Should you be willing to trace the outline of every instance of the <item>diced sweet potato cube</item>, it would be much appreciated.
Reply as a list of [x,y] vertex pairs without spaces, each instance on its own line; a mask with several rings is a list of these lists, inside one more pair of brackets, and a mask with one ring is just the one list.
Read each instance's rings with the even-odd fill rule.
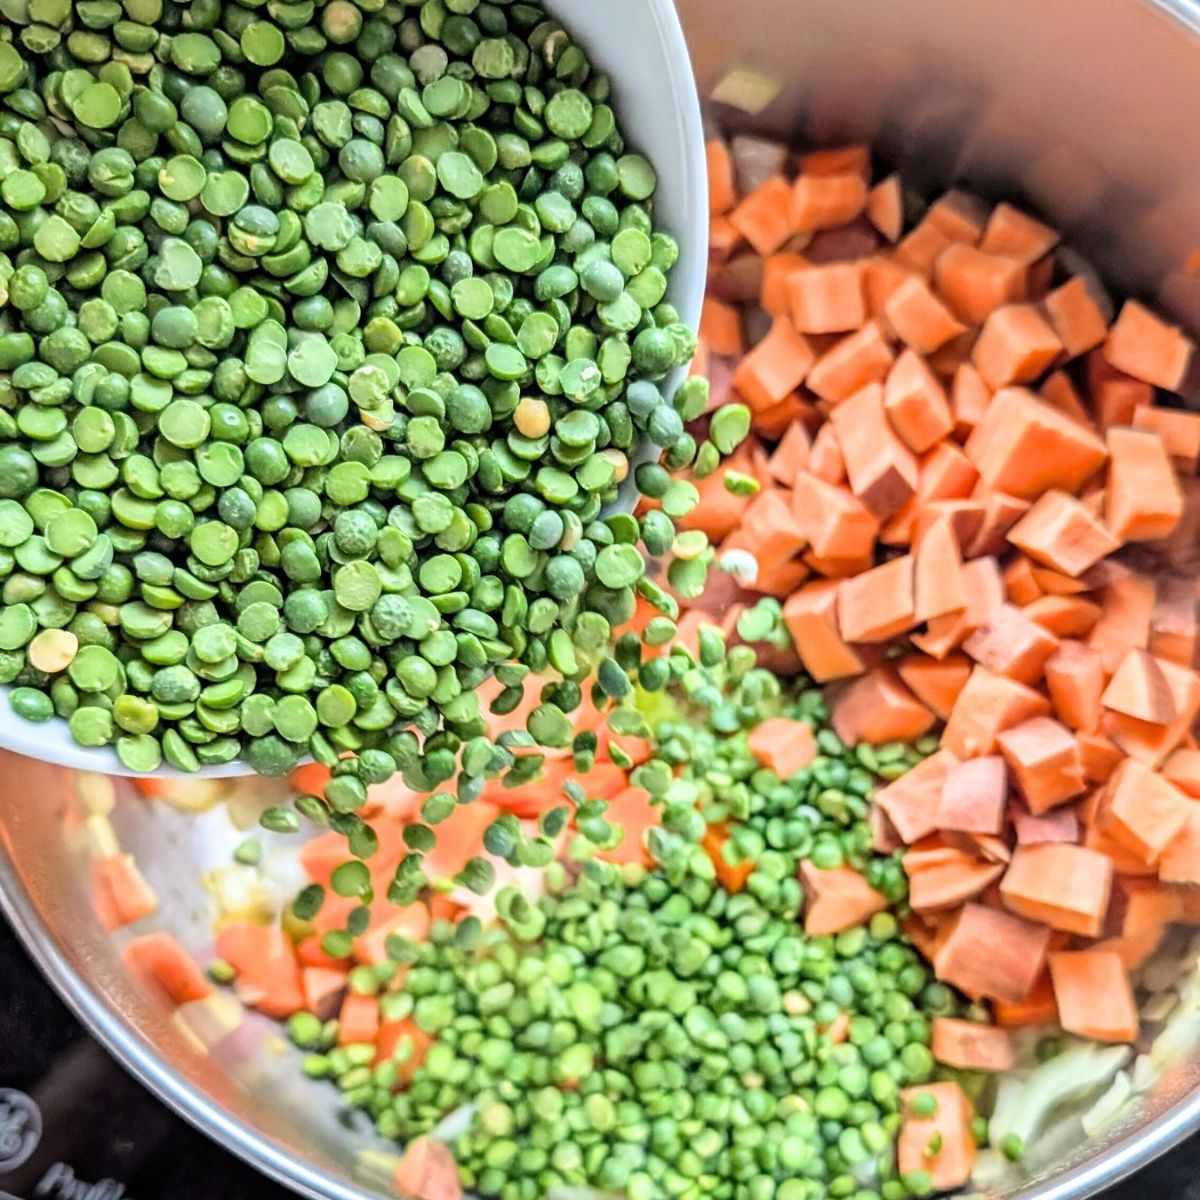
[[979,244],[983,250],[1008,257],[1028,265],[1042,259],[1058,244],[1060,237],[1056,231],[1007,202],[1002,202],[993,210]]
[[809,265],[793,270],[787,282],[793,326],[802,334],[818,334],[839,333],[859,329],[867,319],[863,266],[861,262],[839,263]]
[[1049,717],[1036,716],[1016,726],[1000,732],[997,737],[999,748],[1011,770],[1018,789],[1032,813],[1039,814],[1082,793],[1085,787],[1077,743],[1069,730]]
[[901,682],[895,671],[887,668],[877,668],[851,681],[834,699],[831,714],[833,726],[839,737],[849,746],[863,742],[874,745],[895,740],[912,741],[926,734],[936,721],[933,713],[916,699]]
[[[924,1084],[902,1092],[902,1123],[897,1143],[897,1164],[902,1175],[919,1172],[929,1176],[931,1189],[938,1192],[956,1190],[969,1180],[975,1157],[975,1142],[971,1129],[974,1113],[973,1105],[957,1082]],[[913,1106],[921,1095],[932,1096],[935,1102],[933,1116],[917,1116]]]
[[874,798],[874,806],[885,814],[903,843],[912,844],[927,836],[937,828],[937,815],[945,783],[949,775],[959,764],[959,760],[948,751],[940,750],[897,779],[877,791]]
[[996,750],[998,734],[1032,717],[1046,715],[1050,706],[1046,698],[1024,684],[994,674],[977,665],[960,694],[942,736],[942,745],[962,759],[990,755]]
[[1049,318],[1068,357],[1075,358],[1103,343],[1108,335],[1108,325],[1112,315],[1109,301],[1092,279],[1085,275],[1077,275],[1047,295],[1045,305]]
[[801,877],[805,887],[806,897],[804,929],[810,937],[825,936],[862,924],[887,907],[887,899],[871,887],[860,873],[849,867],[819,869],[808,860],[801,863]]
[[998,309],[987,318],[972,354],[972,361],[987,384],[994,388],[1030,382],[1045,372],[1061,353],[1063,348],[1054,331],[1033,306],[1013,304]]
[[921,357],[907,349],[897,359],[888,375],[884,393],[884,407],[893,428],[914,453],[922,454],[942,441],[952,430],[954,425],[944,387]]
[[942,248],[934,264],[933,277],[935,289],[958,318],[971,325],[980,325],[994,312],[1006,305],[1025,297],[1028,273],[1025,266],[1011,258],[962,243],[954,243]]
[[853,558],[869,556],[873,550],[879,527],[878,519],[848,489],[831,484],[805,471],[795,479],[792,500],[792,512],[814,552],[822,556],[841,556]]
[[936,827],[940,829],[983,834],[1000,834],[1004,829],[1008,784],[1006,765],[1002,757],[993,755],[964,761],[950,770],[944,781],[936,815]]
[[940,720],[946,720],[971,671],[972,664],[962,654],[951,654],[940,661],[921,653],[913,653],[898,661],[897,669],[901,679],[920,701],[930,708]]
[[1111,951],[1094,949],[1081,951],[1059,951],[1048,956],[1061,1025],[1066,1031],[1097,1040],[1121,1043],[1133,1041],[1138,1033],[1138,1015],[1128,975],[1119,955]]
[[1136,759],[1127,759],[1114,772],[1101,795],[1096,820],[1099,829],[1128,848],[1145,862],[1155,862],[1186,822],[1192,804],[1187,797],[1160,775]]
[[869,384],[834,408],[830,418],[841,448],[851,489],[874,514],[882,520],[893,514],[915,493],[918,481],[918,466],[915,456],[894,431],[886,416],[883,387],[878,384]]
[[784,605],[783,618],[807,673],[819,684],[860,674],[866,669],[863,660],[856,650],[841,638],[837,618],[837,597],[839,584],[835,581],[817,581],[803,586],[792,594]]
[[932,354],[952,339],[965,332],[965,327],[933,292],[924,278],[913,274],[897,287],[884,305],[884,315],[899,338],[912,350],[923,355]]
[[777,319],[766,337],[745,356],[735,371],[732,384],[753,411],[762,411],[783,400],[803,383],[815,361],[815,355],[809,343],[785,320]]
[[1194,475],[1200,460],[1200,414],[1146,405],[1136,408],[1132,416],[1133,428],[1155,433],[1161,438],[1178,471]]
[[1096,562],[1117,549],[1120,543],[1109,531],[1084,505],[1064,491],[1053,489],[1044,493],[1008,532],[1008,540],[1036,561],[1071,576],[1079,576]]
[[914,606],[914,561],[912,556],[903,556],[841,583],[838,602],[839,623],[842,636],[847,642],[878,642],[885,641],[913,627],[915,623]]
[[1090,732],[1098,726],[1102,712],[1101,697],[1105,681],[1104,671],[1099,654],[1095,649],[1078,640],[1062,640],[1045,664],[1045,676],[1047,687],[1057,715],[1069,727],[1077,731]]
[[968,1070],[1005,1071],[1015,1066],[1016,1058],[1011,1036],[1006,1030],[978,1022],[944,1017],[934,1017],[931,1028],[931,1050],[936,1061],[954,1068]]
[[1176,327],[1170,325],[1137,301],[1127,299],[1103,346],[1104,357],[1111,365],[1144,382],[1171,391],[1178,391],[1187,376],[1195,348],[1195,344]]
[[1103,931],[1109,901],[1113,872],[1112,862],[1105,855],[1080,846],[1062,843],[1018,846],[1000,884],[1000,892],[1005,906],[1012,912],[1062,931],[1087,937],[1099,937]]
[[1110,428],[1107,433],[1109,464],[1105,517],[1112,534],[1123,542],[1153,540],[1168,536],[1183,516],[1183,495],[1165,445],[1156,433],[1128,428]]
[[843,338],[821,355],[808,373],[807,384],[810,390],[823,400],[836,404],[843,401],[869,384],[882,381],[886,376],[895,356],[876,321],[869,321],[859,330]]
[[969,996],[1003,1001],[1014,1004],[1024,1001],[1033,988],[1043,968],[1050,937],[1049,929],[1009,913],[971,902],[964,907],[935,952],[934,969],[939,979],[959,988]]
[[1005,604],[993,612],[986,622],[967,639],[963,647],[966,654],[993,673],[1027,683],[1033,683],[1040,679],[1044,665],[1057,646],[1058,640],[1040,626],[1031,621],[1016,607]]
[[966,443],[966,452],[988,487],[1029,500],[1054,487],[1073,493],[1103,465],[1108,455],[1104,445],[1096,436],[1025,389],[1004,387],[995,395],[984,416]]
[[1162,670],[1155,658],[1145,650],[1134,648],[1122,660],[1102,696],[1102,704],[1107,709],[1154,724],[1164,725],[1173,721],[1176,715],[1173,696]]

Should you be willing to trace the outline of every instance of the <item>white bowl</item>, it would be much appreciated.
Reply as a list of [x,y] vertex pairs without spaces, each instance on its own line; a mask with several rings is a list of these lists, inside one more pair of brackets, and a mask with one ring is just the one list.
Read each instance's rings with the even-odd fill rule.
[[[697,326],[705,285],[708,217],[706,176],[701,113],[687,48],[672,0],[546,0],[546,7],[586,49],[592,61],[612,77],[617,118],[631,148],[637,148],[654,163],[659,177],[656,221],[679,240],[681,257],[672,273],[669,297],[687,324]],[[34,725],[15,715],[7,702],[7,688],[0,688],[0,748],[61,766],[113,775],[133,775],[110,747],[91,749],[75,744],[62,718]],[[251,769],[240,761],[200,769],[198,776],[213,778],[251,774]],[[619,503],[631,508],[634,496],[631,477]],[[185,774],[165,765],[150,774],[169,777]],[[682,369],[668,381],[668,388],[676,386],[686,374]],[[638,462],[654,455],[648,446]]]

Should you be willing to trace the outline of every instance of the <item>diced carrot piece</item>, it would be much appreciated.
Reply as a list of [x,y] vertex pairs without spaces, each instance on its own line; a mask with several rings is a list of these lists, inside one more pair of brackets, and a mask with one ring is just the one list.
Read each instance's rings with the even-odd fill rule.
[[1018,846],[999,886],[1003,902],[1010,911],[1058,930],[1087,937],[1098,937],[1103,932],[1112,883],[1113,865],[1106,855],[1067,842]]
[[1102,696],[1102,703],[1105,708],[1155,724],[1164,725],[1173,721],[1176,715],[1173,694],[1157,661],[1148,651],[1132,648],[1118,666]]
[[718,882],[731,894],[736,894],[744,889],[747,881],[756,868],[753,861],[747,860],[740,863],[731,863],[726,854],[730,841],[728,829],[724,822],[709,825],[700,844],[713,864]]
[[728,304],[709,294],[704,301],[701,314],[699,333],[714,353],[729,356],[744,354],[745,346],[742,332],[740,310],[734,305]]
[[1018,846],[1033,846],[1063,843],[1076,844],[1079,839],[1079,818],[1073,806],[1061,806],[1042,814],[1033,814],[1019,806],[1013,806],[1012,819]]
[[966,654],[994,674],[1032,684],[1040,679],[1044,665],[1057,646],[1058,640],[1026,617],[1021,609],[1005,604],[996,610],[987,621],[966,640],[963,647]]
[[952,241],[973,245],[978,242],[988,221],[990,206],[981,197],[960,189],[952,189],[933,201],[925,217]]
[[[901,1175],[919,1172],[929,1177],[932,1191],[938,1192],[956,1190],[968,1182],[974,1164],[976,1148],[971,1128],[975,1110],[958,1082],[944,1082],[911,1087],[902,1092],[902,1122],[897,1141],[897,1163]],[[917,1116],[913,1106],[919,1097],[932,1096],[936,1104],[932,1116]]]
[[936,815],[937,829],[996,835],[1003,832],[1007,794],[1007,769],[1003,758],[996,755],[967,760],[952,768],[944,781]]
[[1003,864],[984,862],[960,851],[951,849],[946,852],[950,860],[924,866],[913,862],[913,853],[904,857],[903,865],[909,877],[909,903],[913,910],[920,913],[937,912],[956,908],[980,895],[1001,876],[1004,870]]
[[895,740],[912,741],[926,734],[936,721],[933,713],[916,699],[903,685],[894,671],[883,667],[870,671],[849,683],[834,699],[832,710],[832,723],[839,737],[848,745],[855,745],[861,742],[876,745]]
[[791,271],[787,285],[791,318],[796,330],[803,334],[840,333],[860,328],[867,319],[863,266],[861,262],[843,263],[839,262],[822,265],[808,265]]
[[1127,759],[1114,772],[1100,797],[1096,820],[1099,830],[1124,845],[1145,862],[1155,862],[1182,828],[1192,805],[1185,795],[1160,775],[1136,759]]
[[842,146],[828,147],[806,152],[799,157],[799,169],[801,174],[821,176],[857,173],[865,179],[870,177],[871,165],[871,151],[869,146],[863,143],[853,143]]
[[955,424],[954,433],[960,437],[965,437],[981,422],[992,397],[992,393],[972,364],[964,363],[955,370],[951,392],[951,409]]
[[931,354],[959,335],[965,332],[965,328],[933,292],[924,278],[912,275],[898,285],[884,304],[884,314],[899,338],[911,349],[923,355]]
[[747,746],[760,765],[772,771],[782,779],[790,778],[811,763],[817,752],[812,727],[808,722],[781,717],[761,721],[748,735]]
[[971,663],[962,654],[953,654],[940,661],[919,653],[913,653],[898,661],[897,669],[901,679],[919,700],[933,711],[939,719],[946,720],[971,671]]
[[993,754],[996,747],[998,734],[1033,717],[1043,716],[1049,711],[1049,704],[1045,697],[1018,681],[995,675],[980,666],[976,666],[959,696],[942,736],[942,745],[962,759]]
[[463,1190],[459,1177],[457,1165],[450,1148],[426,1134],[415,1139],[407,1146],[394,1171],[391,1182],[393,1192],[398,1196],[419,1200],[462,1200]]
[[1181,748],[1174,751],[1168,756],[1161,769],[1162,776],[1187,795],[1195,799],[1200,799],[1200,750],[1189,748]]
[[1007,256],[1028,266],[1047,255],[1061,240],[1056,231],[1008,203],[1001,202],[993,211],[984,231],[980,246],[985,252]]
[[941,255],[950,244],[950,240],[935,223],[925,218],[912,229],[895,247],[894,258],[901,265],[927,279],[931,278],[935,264]]
[[835,408],[830,418],[843,454],[851,489],[873,514],[883,520],[893,514],[915,493],[918,481],[918,465],[914,454],[895,433],[885,414],[883,387],[878,383],[867,385]]
[[1189,580],[1163,578],[1158,581],[1154,607],[1152,611],[1148,647],[1153,655],[1189,668],[1195,666],[1200,628],[1198,628],[1197,593],[1193,582]]
[[1011,1037],[1006,1031],[983,1023],[945,1017],[935,1017],[931,1025],[931,1051],[936,1061],[953,1068],[967,1070],[1006,1071],[1015,1066],[1016,1059]]
[[906,350],[897,358],[888,375],[884,393],[884,406],[893,428],[914,452],[922,454],[950,434],[954,425],[944,387],[922,359],[911,350]]
[[1165,725],[1150,723],[1120,714],[1108,713],[1104,725],[1109,737],[1130,756],[1150,766],[1155,766],[1177,747],[1191,729],[1200,709],[1200,680],[1192,670],[1164,660],[1156,660],[1172,693],[1176,715],[1173,721]]
[[338,1018],[339,1023],[338,1044],[342,1046],[373,1043],[378,1035],[380,1022],[379,1000],[376,996],[362,995],[349,990],[343,999]]
[[111,930],[134,923],[156,911],[159,904],[157,895],[141,873],[133,856],[129,854],[121,854],[91,863],[91,879],[98,911],[106,928]]
[[1089,732],[1097,728],[1102,712],[1101,695],[1104,687],[1105,677],[1100,655],[1094,648],[1076,640],[1063,640],[1045,663],[1045,679],[1056,713],[1067,726],[1077,731]]
[[1119,541],[1081,503],[1068,493],[1058,489],[1051,489],[1043,494],[1008,532],[1008,540],[1036,561],[1071,576],[1079,576],[1096,562],[1119,548]]
[[981,325],[995,310],[1025,297],[1027,272],[1022,264],[1009,257],[988,252],[961,242],[946,245],[938,256],[933,269],[934,287],[957,318],[971,325]]
[[961,910],[935,954],[933,965],[939,979],[959,988],[969,996],[1019,1004],[1029,996],[1043,968],[1050,934],[1047,928],[1006,912],[976,903],[969,903]]
[[761,307],[773,317],[789,316],[791,305],[789,281],[796,271],[809,265],[807,259],[798,253],[782,251],[769,256],[764,260],[760,296]]
[[786,180],[779,176],[774,176],[746,196],[730,213],[728,219],[733,228],[750,243],[758,254],[765,257],[777,251],[792,235],[791,210],[791,189]]
[[987,317],[972,354],[972,361],[987,384],[994,388],[1029,382],[1041,375],[1062,352],[1062,346],[1054,332],[1032,305],[1012,304],[1001,307]]
[[1052,487],[1074,492],[1103,464],[1108,454],[1102,441],[1025,389],[1005,387],[996,393],[982,421],[968,438],[965,449],[987,486],[1021,498],[1033,499]]
[[847,642],[883,642],[913,627],[915,623],[914,604],[914,560],[912,556],[902,556],[841,583],[838,600],[838,616],[841,635]]
[[1108,335],[1108,326],[1112,316],[1111,305],[1091,277],[1080,274],[1048,293],[1045,301],[1046,311],[1068,358],[1075,358],[1103,343]]
[[1134,428],[1156,433],[1162,440],[1178,471],[1194,475],[1200,462],[1200,414],[1159,407],[1142,406],[1135,409],[1132,418]]
[[1099,599],[1103,612],[1087,641],[1100,653],[1105,672],[1114,672],[1129,648],[1144,648],[1148,646],[1150,626],[1155,599],[1155,586],[1153,581],[1143,576],[1134,575],[1108,583],[1103,587]]
[[783,619],[808,674],[818,683],[862,674],[866,666],[859,654],[841,638],[837,620],[837,599],[839,584],[835,581],[822,581],[804,585],[790,596],[784,606]]
[[922,536],[914,556],[914,615],[916,623],[923,623],[942,617],[963,613],[967,606],[967,594],[963,576],[961,556],[950,522],[942,520],[933,524]]
[[1113,535],[1122,541],[1142,541],[1167,537],[1183,515],[1183,496],[1172,464],[1162,440],[1154,433],[1128,428],[1112,428],[1107,431],[1109,464],[1105,519]]
[[1036,716],[999,733],[996,740],[1002,753],[1012,772],[1017,788],[1032,813],[1037,815],[1082,793],[1085,787],[1078,746],[1070,731],[1061,724],[1046,716]]
[[801,863],[801,877],[806,893],[804,928],[810,937],[824,936],[865,923],[872,916],[888,907],[887,899],[871,887],[859,872],[849,867],[821,869],[806,860]]
[[875,185],[868,194],[866,213],[869,221],[888,241],[894,244],[899,240],[903,230],[903,198],[899,175],[892,174]]
[[214,990],[203,972],[192,956],[172,934],[166,931],[155,931],[131,939],[122,954],[123,960],[145,983],[161,991],[172,1005],[177,1006],[204,999],[213,994]]
[[1125,301],[1103,347],[1104,358],[1114,367],[1137,379],[1169,391],[1179,391],[1187,377],[1196,345],[1177,327],[1171,325],[1133,299]]
[[866,209],[868,194],[868,187],[861,173],[856,170],[845,173],[815,175],[803,172],[796,180],[791,191],[790,219],[792,230],[799,232],[811,232],[846,225]]
[[1126,970],[1118,954],[1104,950],[1060,951],[1049,955],[1049,965],[1061,1025],[1067,1031],[1100,1041],[1129,1042],[1136,1038],[1139,1024],[1136,1006]]
[[733,385],[753,411],[762,411],[783,400],[804,382],[815,360],[814,352],[805,338],[797,332],[787,320],[777,319],[764,339],[749,351],[739,364],[734,374]]
[[709,196],[709,214],[715,216],[728,213],[736,204],[736,189],[732,157],[727,144],[724,139],[712,137],[706,140],[706,166]]
[[860,329],[842,339],[820,356],[808,374],[807,387],[822,399],[835,404],[844,400],[866,386],[884,379],[894,360],[894,354],[876,321],[869,321]]
[[254,925],[244,922],[234,922],[225,926],[218,935],[216,944],[217,954],[235,968],[234,988],[243,1003],[273,1017],[286,1017],[304,1007],[304,998],[299,965],[292,945],[279,927]]
[[938,828],[937,822],[942,793],[949,775],[959,766],[959,761],[951,752],[940,750],[933,755],[919,763],[906,773],[876,792],[873,805],[884,814],[902,841],[910,845],[924,838]]

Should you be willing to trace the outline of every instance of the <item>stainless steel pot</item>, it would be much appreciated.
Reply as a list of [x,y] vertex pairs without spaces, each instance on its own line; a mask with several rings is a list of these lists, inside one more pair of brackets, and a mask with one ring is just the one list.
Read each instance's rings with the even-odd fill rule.
[[[778,93],[754,115],[714,102],[710,114],[728,128],[751,128],[810,143],[868,138],[919,187],[963,181],[990,194],[1021,197],[1045,213],[1122,288],[1152,299],[1200,334],[1200,276],[1187,263],[1200,242],[1200,6],[1191,0],[1011,0],[736,0],[679,0],[703,99],[735,71],[752,72],[760,93]],[[213,1138],[304,1195],[359,1200],[384,1192],[394,1148],[380,1144],[363,1125],[342,1125],[332,1090],[304,1080],[273,1026],[255,1015],[233,1011],[234,1031],[182,1022],[131,978],[120,961],[120,937],[107,934],[94,912],[87,871],[88,841],[97,835],[78,792],[96,784],[67,770],[6,754],[0,757],[0,902],[46,973],[92,1030],[137,1077]],[[163,904],[147,924],[173,930],[188,947],[203,952],[211,943],[211,905],[195,881],[205,867],[227,864],[236,831],[220,811],[187,817],[121,794],[110,818],[120,843],[142,863]],[[1082,1136],[1056,1160],[1036,1167],[1011,1195],[1066,1200],[1093,1194],[1200,1127],[1200,1052],[1165,1075],[1125,1120],[1094,1141]],[[29,1192],[33,1179],[17,1174],[3,1178],[4,1188]]]

